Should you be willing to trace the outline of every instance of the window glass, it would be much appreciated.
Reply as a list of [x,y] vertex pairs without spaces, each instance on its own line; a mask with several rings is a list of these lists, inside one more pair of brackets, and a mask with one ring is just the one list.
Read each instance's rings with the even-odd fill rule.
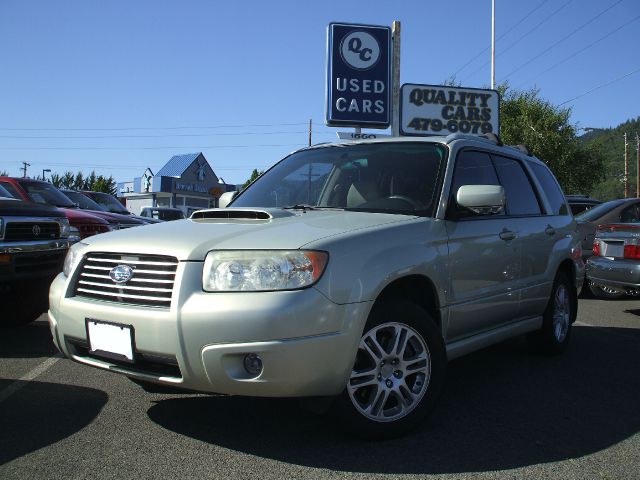
[[505,190],[506,200],[506,210],[508,215],[536,215],[541,213],[541,208],[532,185],[521,164],[517,161],[513,159],[500,156],[494,156],[493,158],[500,182],[503,186]]
[[621,212],[620,217],[620,221],[624,223],[635,223],[640,222],[640,204],[635,203],[627,207]]
[[554,215],[567,215],[567,211],[565,199],[563,193],[553,175],[546,166],[536,163],[531,162],[530,165],[550,204],[551,208],[551,213]]
[[488,154],[482,152],[470,151],[462,151],[458,156],[455,167],[451,192],[453,199],[462,185],[499,185],[498,177]]
[[442,144],[422,142],[387,142],[378,143],[324,147],[302,150],[287,157],[262,175],[233,201],[232,207],[290,208],[297,205],[306,205],[321,208],[342,208],[363,211],[432,216],[435,212],[443,167],[446,161],[446,149]]
[[21,199],[22,198],[17,190],[11,183],[7,182],[0,182],[5,189],[15,198],[17,199]]

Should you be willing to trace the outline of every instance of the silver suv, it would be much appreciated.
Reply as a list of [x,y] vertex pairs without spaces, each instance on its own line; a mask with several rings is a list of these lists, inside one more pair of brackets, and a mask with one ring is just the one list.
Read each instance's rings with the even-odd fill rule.
[[557,354],[568,345],[584,274],[577,228],[563,194],[550,170],[540,161],[520,149],[502,146],[497,139],[457,134],[446,137],[404,138],[321,145],[300,150],[281,160],[233,200],[229,208],[198,211],[191,218],[89,238],[71,248],[64,269],[51,286],[49,320],[56,345],[69,359],[126,375],[137,382],[236,395],[289,397],[334,396],[331,409],[343,425],[362,436],[378,438],[401,434],[427,416],[442,388],[447,360],[524,333],[542,350]]

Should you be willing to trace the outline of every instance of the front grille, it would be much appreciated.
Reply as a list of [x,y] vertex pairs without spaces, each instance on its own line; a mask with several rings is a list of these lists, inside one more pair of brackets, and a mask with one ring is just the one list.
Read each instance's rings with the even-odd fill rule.
[[85,224],[79,226],[80,235],[82,239],[83,238],[101,233],[105,233],[111,230],[108,225],[100,224]]
[[[143,306],[168,308],[170,304],[178,261],[175,257],[150,255],[105,253],[92,252],[82,260],[74,291],[75,295],[99,300]],[[133,271],[133,275],[129,280],[122,284],[115,283],[110,276],[111,270],[120,265],[129,266]]]
[[56,239],[60,237],[60,225],[56,222],[32,221],[12,221],[7,223],[5,230],[4,240],[8,242],[14,241],[37,240],[43,240]]
[[62,271],[64,260],[66,254],[66,250],[53,251],[31,252],[19,253],[13,254],[14,262],[14,270],[17,275],[43,274],[55,274]]

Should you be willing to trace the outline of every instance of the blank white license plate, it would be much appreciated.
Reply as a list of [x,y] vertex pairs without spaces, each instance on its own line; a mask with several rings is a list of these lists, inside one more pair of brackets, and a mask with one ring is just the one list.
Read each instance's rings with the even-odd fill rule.
[[134,351],[133,328],[131,325],[125,325],[106,322],[91,319],[87,319],[86,322],[90,353],[101,356],[117,360],[122,360],[130,362],[134,362]]

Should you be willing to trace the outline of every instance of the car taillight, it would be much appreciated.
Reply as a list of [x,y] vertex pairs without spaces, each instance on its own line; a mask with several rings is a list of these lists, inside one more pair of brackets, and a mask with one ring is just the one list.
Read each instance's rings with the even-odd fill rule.
[[640,246],[636,245],[625,245],[624,248],[624,258],[633,259],[640,259]]
[[594,241],[592,252],[592,255],[595,256],[600,256],[601,252],[600,249],[600,245],[599,241]]

